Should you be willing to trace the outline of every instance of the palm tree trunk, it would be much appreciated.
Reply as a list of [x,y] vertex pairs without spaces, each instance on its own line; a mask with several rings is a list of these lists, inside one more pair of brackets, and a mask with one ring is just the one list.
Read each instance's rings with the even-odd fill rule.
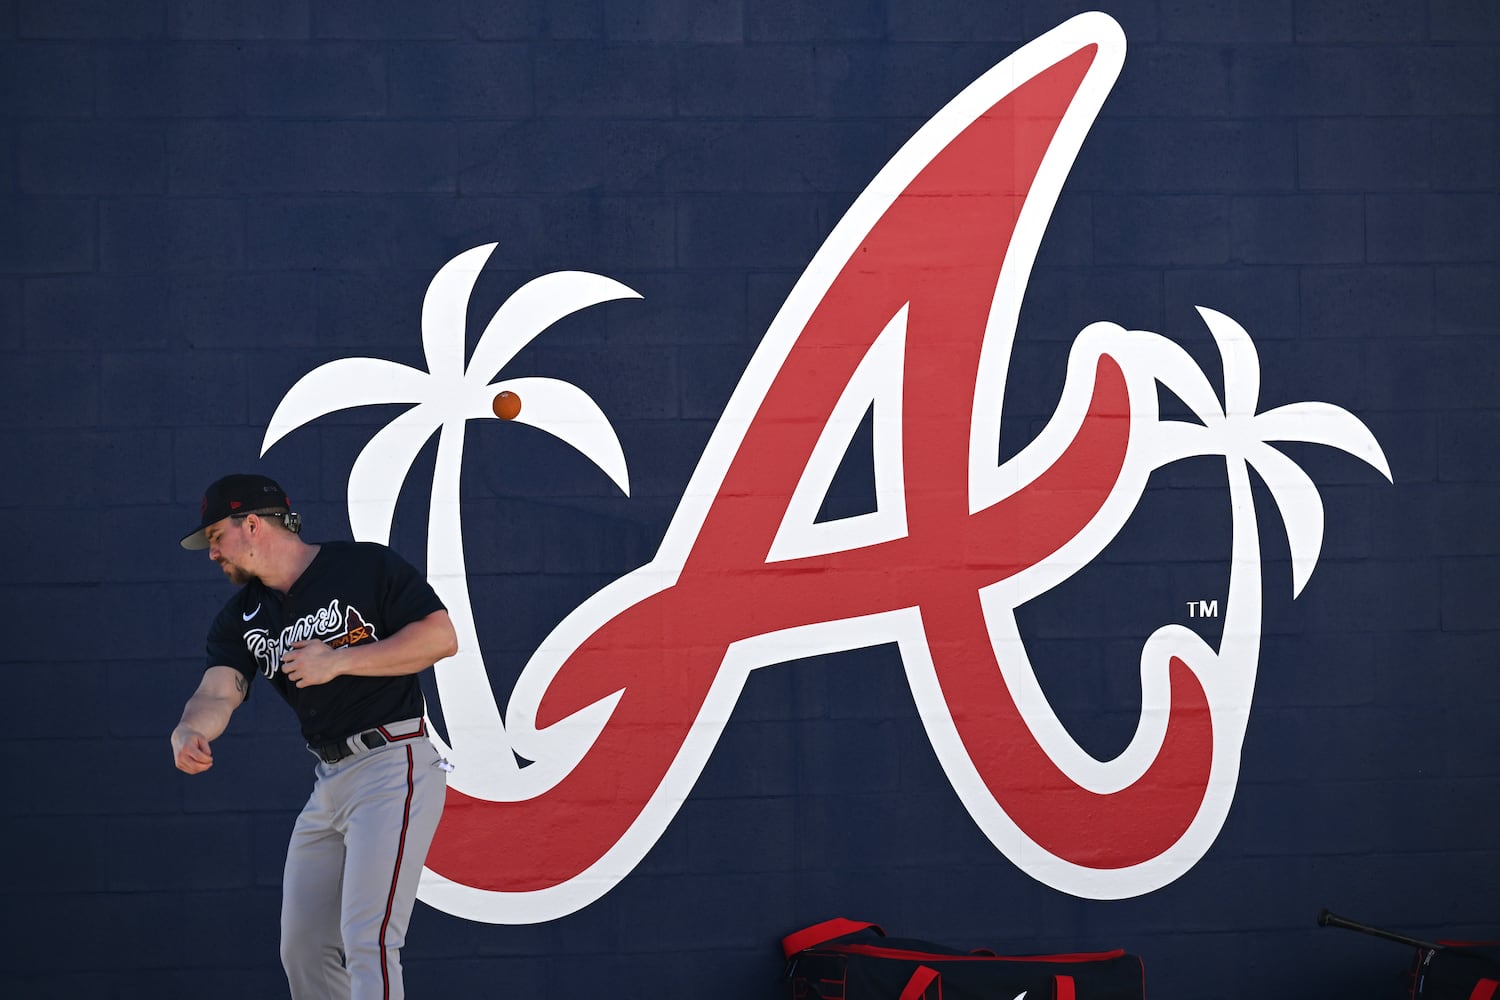
[[447,608],[458,638],[459,652],[435,665],[435,675],[455,771],[449,782],[470,794],[482,794],[488,798],[506,798],[501,789],[513,786],[519,767],[510,747],[482,655],[467,584],[460,505],[460,492],[464,423],[458,420],[445,424],[440,435],[430,504],[427,555],[428,578]]
[[[1217,667],[1219,675],[1215,699],[1224,698],[1224,704],[1215,704],[1215,746],[1214,767],[1220,767],[1220,751],[1234,751],[1222,761],[1237,776],[1243,740],[1253,699],[1261,638],[1263,594],[1259,532],[1248,463],[1239,455],[1229,455],[1226,460],[1232,516],[1231,564]],[[1232,747],[1223,744],[1221,737],[1232,738]]]

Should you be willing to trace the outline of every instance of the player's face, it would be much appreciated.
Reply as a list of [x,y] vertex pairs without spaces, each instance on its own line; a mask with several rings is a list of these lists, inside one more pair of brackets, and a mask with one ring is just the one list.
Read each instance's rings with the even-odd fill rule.
[[248,541],[245,536],[244,519],[229,517],[217,522],[206,530],[205,537],[209,543],[208,551],[211,559],[219,564],[232,584],[240,587],[255,578],[241,563],[248,549]]

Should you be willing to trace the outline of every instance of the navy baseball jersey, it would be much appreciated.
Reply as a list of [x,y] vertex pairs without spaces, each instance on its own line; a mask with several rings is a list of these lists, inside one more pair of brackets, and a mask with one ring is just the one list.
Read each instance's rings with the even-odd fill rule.
[[421,716],[425,707],[417,674],[390,677],[340,676],[325,684],[298,688],[281,673],[281,655],[297,641],[318,640],[336,648],[380,641],[413,622],[445,607],[425,579],[406,561],[385,546],[361,542],[326,542],[285,595],[256,580],[245,586],[225,605],[210,627],[207,646],[207,666],[228,665],[252,680],[257,672],[269,680],[296,712],[304,738],[311,745],[327,743],[386,723]]

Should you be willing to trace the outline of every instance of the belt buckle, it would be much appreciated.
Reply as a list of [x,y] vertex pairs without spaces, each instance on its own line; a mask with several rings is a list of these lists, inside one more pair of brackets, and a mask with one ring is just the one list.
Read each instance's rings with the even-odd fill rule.
[[334,743],[318,746],[308,745],[308,750],[313,753],[315,757],[325,764],[334,764],[348,756],[352,753],[344,743]]
[[323,763],[331,765],[363,751],[355,746],[356,742],[365,750],[373,750],[392,742],[382,734],[378,727],[354,734],[342,740],[316,747],[308,744],[308,749]]

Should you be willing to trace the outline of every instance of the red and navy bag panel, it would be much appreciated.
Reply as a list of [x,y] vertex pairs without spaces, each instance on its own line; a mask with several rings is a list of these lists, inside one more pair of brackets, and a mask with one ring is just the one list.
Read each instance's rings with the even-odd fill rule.
[[986,951],[966,952],[928,941],[887,937],[878,925],[840,919],[818,924],[783,938],[783,950],[789,960],[787,977],[794,1000],[1012,1000],[1023,992],[1028,1000],[1144,1000],[1144,974],[1140,959],[1121,950],[1093,953],[1005,956]]
[[1500,942],[1451,942],[1443,941],[1441,949],[1419,951],[1413,975],[1413,997],[1423,1000],[1500,1000]]

